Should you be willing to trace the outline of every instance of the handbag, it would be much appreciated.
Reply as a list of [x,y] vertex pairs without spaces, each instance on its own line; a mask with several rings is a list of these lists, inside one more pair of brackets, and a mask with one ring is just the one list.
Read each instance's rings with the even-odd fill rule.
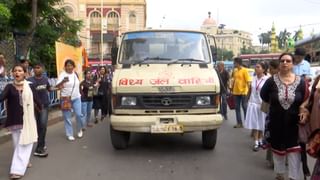
[[227,102],[229,109],[233,110],[234,108],[235,110],[235,99],[233,95],[232,94],[228,94],[226,98],[227,100]]
[[308,139],[311,133],[311,130],[310,123],[305,123],[307,124],[298,124],[298,126],[299,130],[298,128],[299,136],[299,142],[304,143],[308,143]]
[[66,97],[61,97],[60,102],[61,100],[61,110],[71,110],[72,106],[71,101],[71,96],[64,96]]
[[75,85],[75,78],[77,77],[74,77],[74,82],[72,90],[70,96],[61,96],[60,101],[60,106],[61,110],[71,110],[72,106],[71,98]]
[[308,150],[306,150],[309,155],[315,158],[316,158],[320,157],[319,155],[320,151],[320,129],[315,129],[317,130],[314,130],[311,134],[308,139],[307,147],[305,148]]

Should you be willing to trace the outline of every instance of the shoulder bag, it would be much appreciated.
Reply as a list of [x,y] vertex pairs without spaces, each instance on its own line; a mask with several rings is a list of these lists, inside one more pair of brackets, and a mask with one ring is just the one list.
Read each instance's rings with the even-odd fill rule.
[[71,98],[75,85],[75,76],[74,78],[74,82],[72,90],[70,96],[61,96],[60,100],[61,104],[61,110],[67,110],[65,111],[70,110],[71,110],[72,106]]

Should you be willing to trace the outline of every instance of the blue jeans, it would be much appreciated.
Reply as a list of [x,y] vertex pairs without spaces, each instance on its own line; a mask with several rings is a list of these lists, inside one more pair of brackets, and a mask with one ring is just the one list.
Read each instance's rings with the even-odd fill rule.
[[[84,119],[81,110],[81,100],[80,98],[76,98],[76,99],[71,100],[72,108],[73,112],[75,113],[77,125],[77,131],[83,130],[81,129],[84,128]],[[66,134],[66,136],[73,136],[73,131],[72,118],[72,114],[71,110],[62,110],[63,115],[64,119],[64,123]],[[62,99],[61,101],[63,101]]]
[[223,93],[221,95],[221,113],[226,120],[227,118],[227,100],[226,95],[227,94]]
[[246,117],[247,105],[247,96],[245,95],[234,95],[235,101],[235,106],[236,116],[237,124],[242,124],[241,109],[241,105],[244,113],[244,118]]
[[82,101],[82,112],[84,121],[84,125],[86,125],[91,122],[91,116],[93,101]]
[[35,111],[35,116],[37,124],[38,140],[36,150],[37,151],[43,150],[45,145],[45,139],[47,130],[48,114],[48,107],[44,108],[40,111],[41,112]]

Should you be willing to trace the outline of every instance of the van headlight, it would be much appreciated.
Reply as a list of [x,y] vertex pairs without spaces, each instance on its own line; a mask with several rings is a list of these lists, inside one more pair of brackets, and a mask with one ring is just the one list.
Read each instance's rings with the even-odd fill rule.
[[136,106],[137,102],[137,98],[135,97],[127,97],[125,96],[121,98],[121,105],[124,106]]
[[206,106],[211,104],[211,97],[209,96],[200,96],[196,97],[196,105],[202,106]]

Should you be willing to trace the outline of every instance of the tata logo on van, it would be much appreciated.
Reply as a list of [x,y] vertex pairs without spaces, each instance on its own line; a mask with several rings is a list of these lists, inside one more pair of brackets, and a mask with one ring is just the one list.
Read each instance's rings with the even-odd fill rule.
[[168,97],[163,98],[161,100],[161,104],[165,106],[168,106],[172,104],[172,99]]

